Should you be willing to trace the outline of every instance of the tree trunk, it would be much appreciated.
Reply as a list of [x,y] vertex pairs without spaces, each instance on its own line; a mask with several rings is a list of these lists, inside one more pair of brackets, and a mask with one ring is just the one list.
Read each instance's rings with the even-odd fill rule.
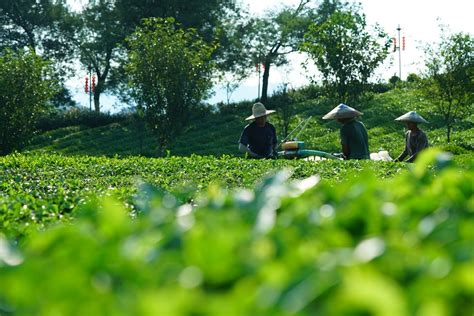
[[159,138],[158,143],[157,149],[157,153],[158,157],[163,157],[167,156],[165,154],[166,152],[167,142],[162,139]]
[[262,82],[262,92],[260,100],[263,104],[265,104],[268,98],[268,85],[270,68],[271,64],[269,61],[265,61],[264,66],[264,70]]
[[153,130],[153,131],[157,141],[157,156],[160,157],[165,157],[166,151],[169,141],[167,136],[162,133],[164,132],[156,129]]
[[94,93],[94,108],[96,113],[99,113],[100,111],[100,93],[97,89]]
[[289,119],[285,119],[284,123],[283,124],[283,136],[284,140],[288,135],[289,131]]
[[99,113],[100,111],[100,96],[103,90],[103,84],[105,80],[107,73],[108,72],[104,72],[102,75],[99,71],[96,71],[97,78],[97,82],[94,93],[94,108],[96,113]]
[[110,62],[112,51],[110,50],[111,51],[107,51],[106,60],[106,64],[103,72],[102,73],[98,67],[94,67],[95,72],[97,76],[97,84],[95,88],[94,95],[94,104],[95,112],[99,113],[100,111],[100,96],[105,87],[104,88],[104,84],[108,75],[108,73],[110,69]]
[[449,122],[447,125],[447,143],[450,143],[450,136],[452,128],[451,124]]

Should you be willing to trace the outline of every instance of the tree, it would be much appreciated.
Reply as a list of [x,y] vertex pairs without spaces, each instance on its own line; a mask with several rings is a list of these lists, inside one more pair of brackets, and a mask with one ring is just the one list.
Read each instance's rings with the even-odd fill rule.
[[39,116],[48,106],[48,101],[55,93],[58,86],[57,82],[52,79],[52,70],[44,60],[33,52],[25,51],[21,50],[15,51],[7,49],[0,56],[0,124],[2,127],[0,130],[0,154],[7,154],[14,149],[18,148],[33,134],[36,121]]
[[464,33],[458,33],[447,36],[442,28],[442,34],[441,41],[436,45],[430,45],[425,48],[425,55],[426,71],[424,80],[422,86],[422,90],[425,96],[435,104],[435,112],[443,116],[446,129],[447,142],[450,142],[452,129],[456,121],[460,120],[471,113],[474,101],[474,39],[470,34]]
[[254,67],[255,64],[263,64],[262,89],[260,101],[266,103],[268,96],[268,87],[271,65],[280,66],[288,63],[287,57],[290,53],[297,52],[301,43],[305,32],[311,23],[311,18],[314,11],[306,5],[311,1],[309,0],[300,0],[299,5],[295,8],[285,8],[278,12],[272,12],[262,18],[256,18],[250,22],[253,26],[252,39],[252,47],[248,56],[251,56],[251,64],[246,67]]
[[65,1],[55,0],[43,0],[39,1],[31,0],[2,0],[0,4],[0,50],[5,48],[22,49],[28,47],[45,58],[52,60],[59,61],[64,60],[68,54],[70,47],[63,37],[59,36],[60,31],[58,22],[67,14],[67,9],[63,3]]
[[223,73],[219,75],[219,80],[226,91],[226,102],[229,106],[232,95],[234,92],[239,86],[242,81],[245,77],[243,75],[239,76],[238,74],[235,74],[227,72],[221,72]]
[[243,80],[249,77],[254,68],[254,62],[249,53],[252,48],[252,40],[253,24],[249,22],[249,18],[239,11],[224,18],[221,23],[221,27],[224,31],[219,33],[219,53],[214,55],[216,63],[217,73],[217,81],[226,88],[227,103],[229,104],[232,93],[237,89]]
[[288,88],[288,83],[283,83],[278,89],[272,96],[268,101],[269,105],[272,108],[277,110],[278,118],[279,116],[281,120],[282,130],[282,137],[283,139],[287,137],[289,133],[289,128],[291,121],[295,114],[295,108],[294,104],[299,100],[296,99],[294,91]]
[[234,0],[197,0],[193,1],[185,0],[115,0],[114,3],[121,22],[124,27],[133,32],[136,26],[140,25],[142,19],[154,17],[162,17],[160,18],[172,17],[185,28],[195,28],[200,35],[207,42],[214,41],[217,32],[223,31],[220,28],[221,21],[237,10],[237,8]]
[[144,20],[141,26],[128,38],[127,42],[130,48],[129,57],[129,63],[126,67],[135,100],[139,107],[143,107],[148,125],[158,138],[159,147],[158,149],[160,156],[173,137],[178,135],[187,122],[191,112],[207,94],[212,86],[211,78],[214,64],[211,59],[215,47],[204,42],[194,29],[184,29],[171,18],[150,18]]
[[358,12],[358,7],[339,7],[322,22],[314,23],[310,26],[301,49],[308,53],[322,75],[324,85],[333,96],[337,96],[343,102],[354,100],[361,94],[369,79],[377,67],[384,61],[388,54],[388,49],[390,42],[386,34],[376,25],[371,33],[367,29],[365,15]]
[[79,31],[73,40],[76,44],[81,57],[81,64],[87,69],[91,67],[97,78],[97,84],[94,94],[94,103],[96,112],[100,110],[100,94],[111,88],[126,101],[128,94],[125,73],[122,62],[126,59],[126,43],[124,39],[135,31],[136,27],[140,25],[142,19],[153,17],[173,17],[184,28],[195,28],[200,35],[209,43],[214,42],[216,38],[220,38],[225,32],[220,25],[222,20],[236,10],[235,1],[231,0],[198,0],[194,1],[180,0],[90,0],[87,6],[75,18],[80,22],[75,22]]
[[[28,48],[37,54],[54,63],[54,73],[57,78],[63,82],[66,77],[72,72],[71,61],[74,57],[72,47],[63,32],[74,30],[66,30],[61,27],[69,14],[67,7],[62,0],[4,0],[0,2],[0,51],[4,50],[8,48],[15,49],[23,49]],[[63,105],[67,105],[73,103],[72,98],[64,85],[55,99]]]
[[64,34],[75,47],[76,55],[84,68],[96,76],[96,83],[93,96],[94,102],[94,108],[96,112],[100,112],[100,95],[106,91],[107,87],[106,81],[113,65],[113,61],[118,57],[118,53],[119,45],[123,43],[127,33],[119,18],[121,18],[115,7],[115,2],[111,0],[93,0],[88,3],[82,11],[69,15],[68,18],[63,20],[61,26]]
[[389,79],[389,83],[394,89],[401,81],[400,77],[399,77],[395,75],[394,75]]

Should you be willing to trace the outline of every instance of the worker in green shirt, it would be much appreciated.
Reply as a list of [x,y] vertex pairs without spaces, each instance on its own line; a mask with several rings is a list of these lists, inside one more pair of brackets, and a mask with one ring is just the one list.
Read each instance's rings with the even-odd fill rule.
[[322,118],[325,119],[336,119],[341,125],[340,134],[343,158],[346,159],[370,159],[370,155],[368,141],[368,136],[367,131],[363,123],[355,119],[359,116],[364,114],[351,107],[341,103]]

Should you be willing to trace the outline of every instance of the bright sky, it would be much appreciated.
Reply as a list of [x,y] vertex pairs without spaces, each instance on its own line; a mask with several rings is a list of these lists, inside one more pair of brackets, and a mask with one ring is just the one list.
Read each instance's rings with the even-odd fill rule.
[[[400,24],[401,30],[400,35],[405,37],[406,43],[405,50],[401,52],[401,73],[404,80],[409,73],[419,73],[423,66],[423,53],[421,46],[437,41],[439,37],[439,24],[448,25],[451,32],[466,32],[474,34],[474,21],[472,17],[474,10],[474,0],[359,0],[363,11],[366,15],[368,26],[377,23],[392,37],[398,37],[397,28]],[[273,89],[286,82],[295,87],[306,85],[309,81],[300,64],[306,59],[302,56],[295,55],[291,65],[281,69],[271,69],[269,87]],[[267,10],[277,8],[283,5],[296,7],[300,0],[242,0],[253,13],[262,14]],[[253,99],[257,97],[258,91],[258,75],[256,74],[243,83],[241,87],[234,92],[231,100],[236,101],[243,99]],[[394,75],[399,75],[399,52],[390,54],[386,62],[377,72],[376,78],[387,79]],[[217,88],[215,96],[211,99],[211,103],[226,101],[225,91]]]
[[[402,78],[406,78],[407,73],[419,72],[423,65],[421,46],[436,41],[439,36],[439,23],[448,25],[451,32],[466,32],[474,34],[474,0],[360,0],[369,25],[379,23],[391,37],[398,37],[397,28],[399,24],[401,28],[401,36],[406,37],[406,49],[401,54]],[[295,88],[304,85],[309,82],[300,64],[305,58],[300,55],[293,55],[291,65],[278,69],[272,68],[270,74],[269,93],[283,83],[288,83]],[[297,6],[300,0],[241,0],[254,14],[261,14],[267,10],[277,8],[283,5],[292,6]],[[258,75],[256,74],[244,82],[232,95],[231,101],[249,100],[257,98],[258,90]],[[398,52],[390,54],[386,64],[378,70],[376,77],[386,79],[399,72]],[[209,103],[226,102],[225,89],[217,87],[215,96],[210,99]],[[117,101],[112,98],[101,96],[101,102],[113,112],[111,105]],[[88,99],[85,95],[78,93],[81,104],[88,103]],[[85,73],[78,76],[83,79]]]

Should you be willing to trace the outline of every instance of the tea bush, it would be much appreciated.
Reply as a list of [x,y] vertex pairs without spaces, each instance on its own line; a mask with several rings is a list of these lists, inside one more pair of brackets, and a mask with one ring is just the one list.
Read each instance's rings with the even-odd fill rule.
[[226,188],[239,187],[251,187],[269,172],[287,167],[294,168],[294,178],[303,178],[319,173],[323,180],[332,183],[337,183],[352,173],[365,168],[373,169],[379,177],[388,177],[407,167],[403,164],[354,161],[323,161],[318,163],[300,160],[269,160],[261,161],[223,156],[219,158],[199,156],[159,158],[146,158],[140,157],[118,158],[69,156],[41,154],[16,154],[0,158],[0,231],[9,236],[16,238],[23,236],[31,230],[37,230],[57,221],[68,221],[74,214],[77,207],[96,196],[115,194],[133,211],[132,197],[136,192],[136,183],[143,181],[170,191],[183,187],[187,187],[191,195],[208,187],[210,183],[219,183]]
[[[474,171],[472,166],[461,170],[445,155],[428,150],[409,168],[386,178],[366,168],[344,175],[344,171],[324,173],[324,169],[335,167],[331,162],[321,169],[308,172],[291,163],[287,166],[296,168],[295,172],[282,171],[253,185],[256,178],[234,179],[240,174],[262,171],[264,164],[282,167],[279,161],[230,161],[240,166],[228,179],[229,166],[224,160],[211,164],[205,156],[194,160],[203,173],[221,174],[221,185],[205,185],[191,200],[186,190],[166,190],[171,181],[158,180],[154,184],[141,184],[130,201],[135,208],[132,213],[123,206],[120,190],[107,197],[84,204],[75,211],[75,220],[29,234],[18,246],[0,236],[0,315],[17,315],[358,315],[393,316],[416,315],[425,316],[472,315],[474,290]],[[64,170],[64,185],[72,188],[70,175],[96,175],[97,179],[76,182],[82,189],[122,185],[125,191],[132,190],[122,183],[137,171],[125,168],[139,161],[113,160],[114,168],[104,160],[89,159],[79,166],[72,166],[73,159],[55,156],[45,157],[27,171],[26,163],[33,164],[29,157],[16,156],[5,163],[18,172],[20,166],[26,171],[20,177],[33,177],[30,170],[38,170],[39,174],[48,175],[48,164]],[[169,164],[160,165],[158,160],[140,167],[143,174],[179,164],[191,176],[195,175],[189,165],[193,161],[169,159]],[[342,176],[340,181],[324,181],[328,174]],[[112,181],[120,169],[124,176]],[[340,168],[357,166],[339,164]]]

